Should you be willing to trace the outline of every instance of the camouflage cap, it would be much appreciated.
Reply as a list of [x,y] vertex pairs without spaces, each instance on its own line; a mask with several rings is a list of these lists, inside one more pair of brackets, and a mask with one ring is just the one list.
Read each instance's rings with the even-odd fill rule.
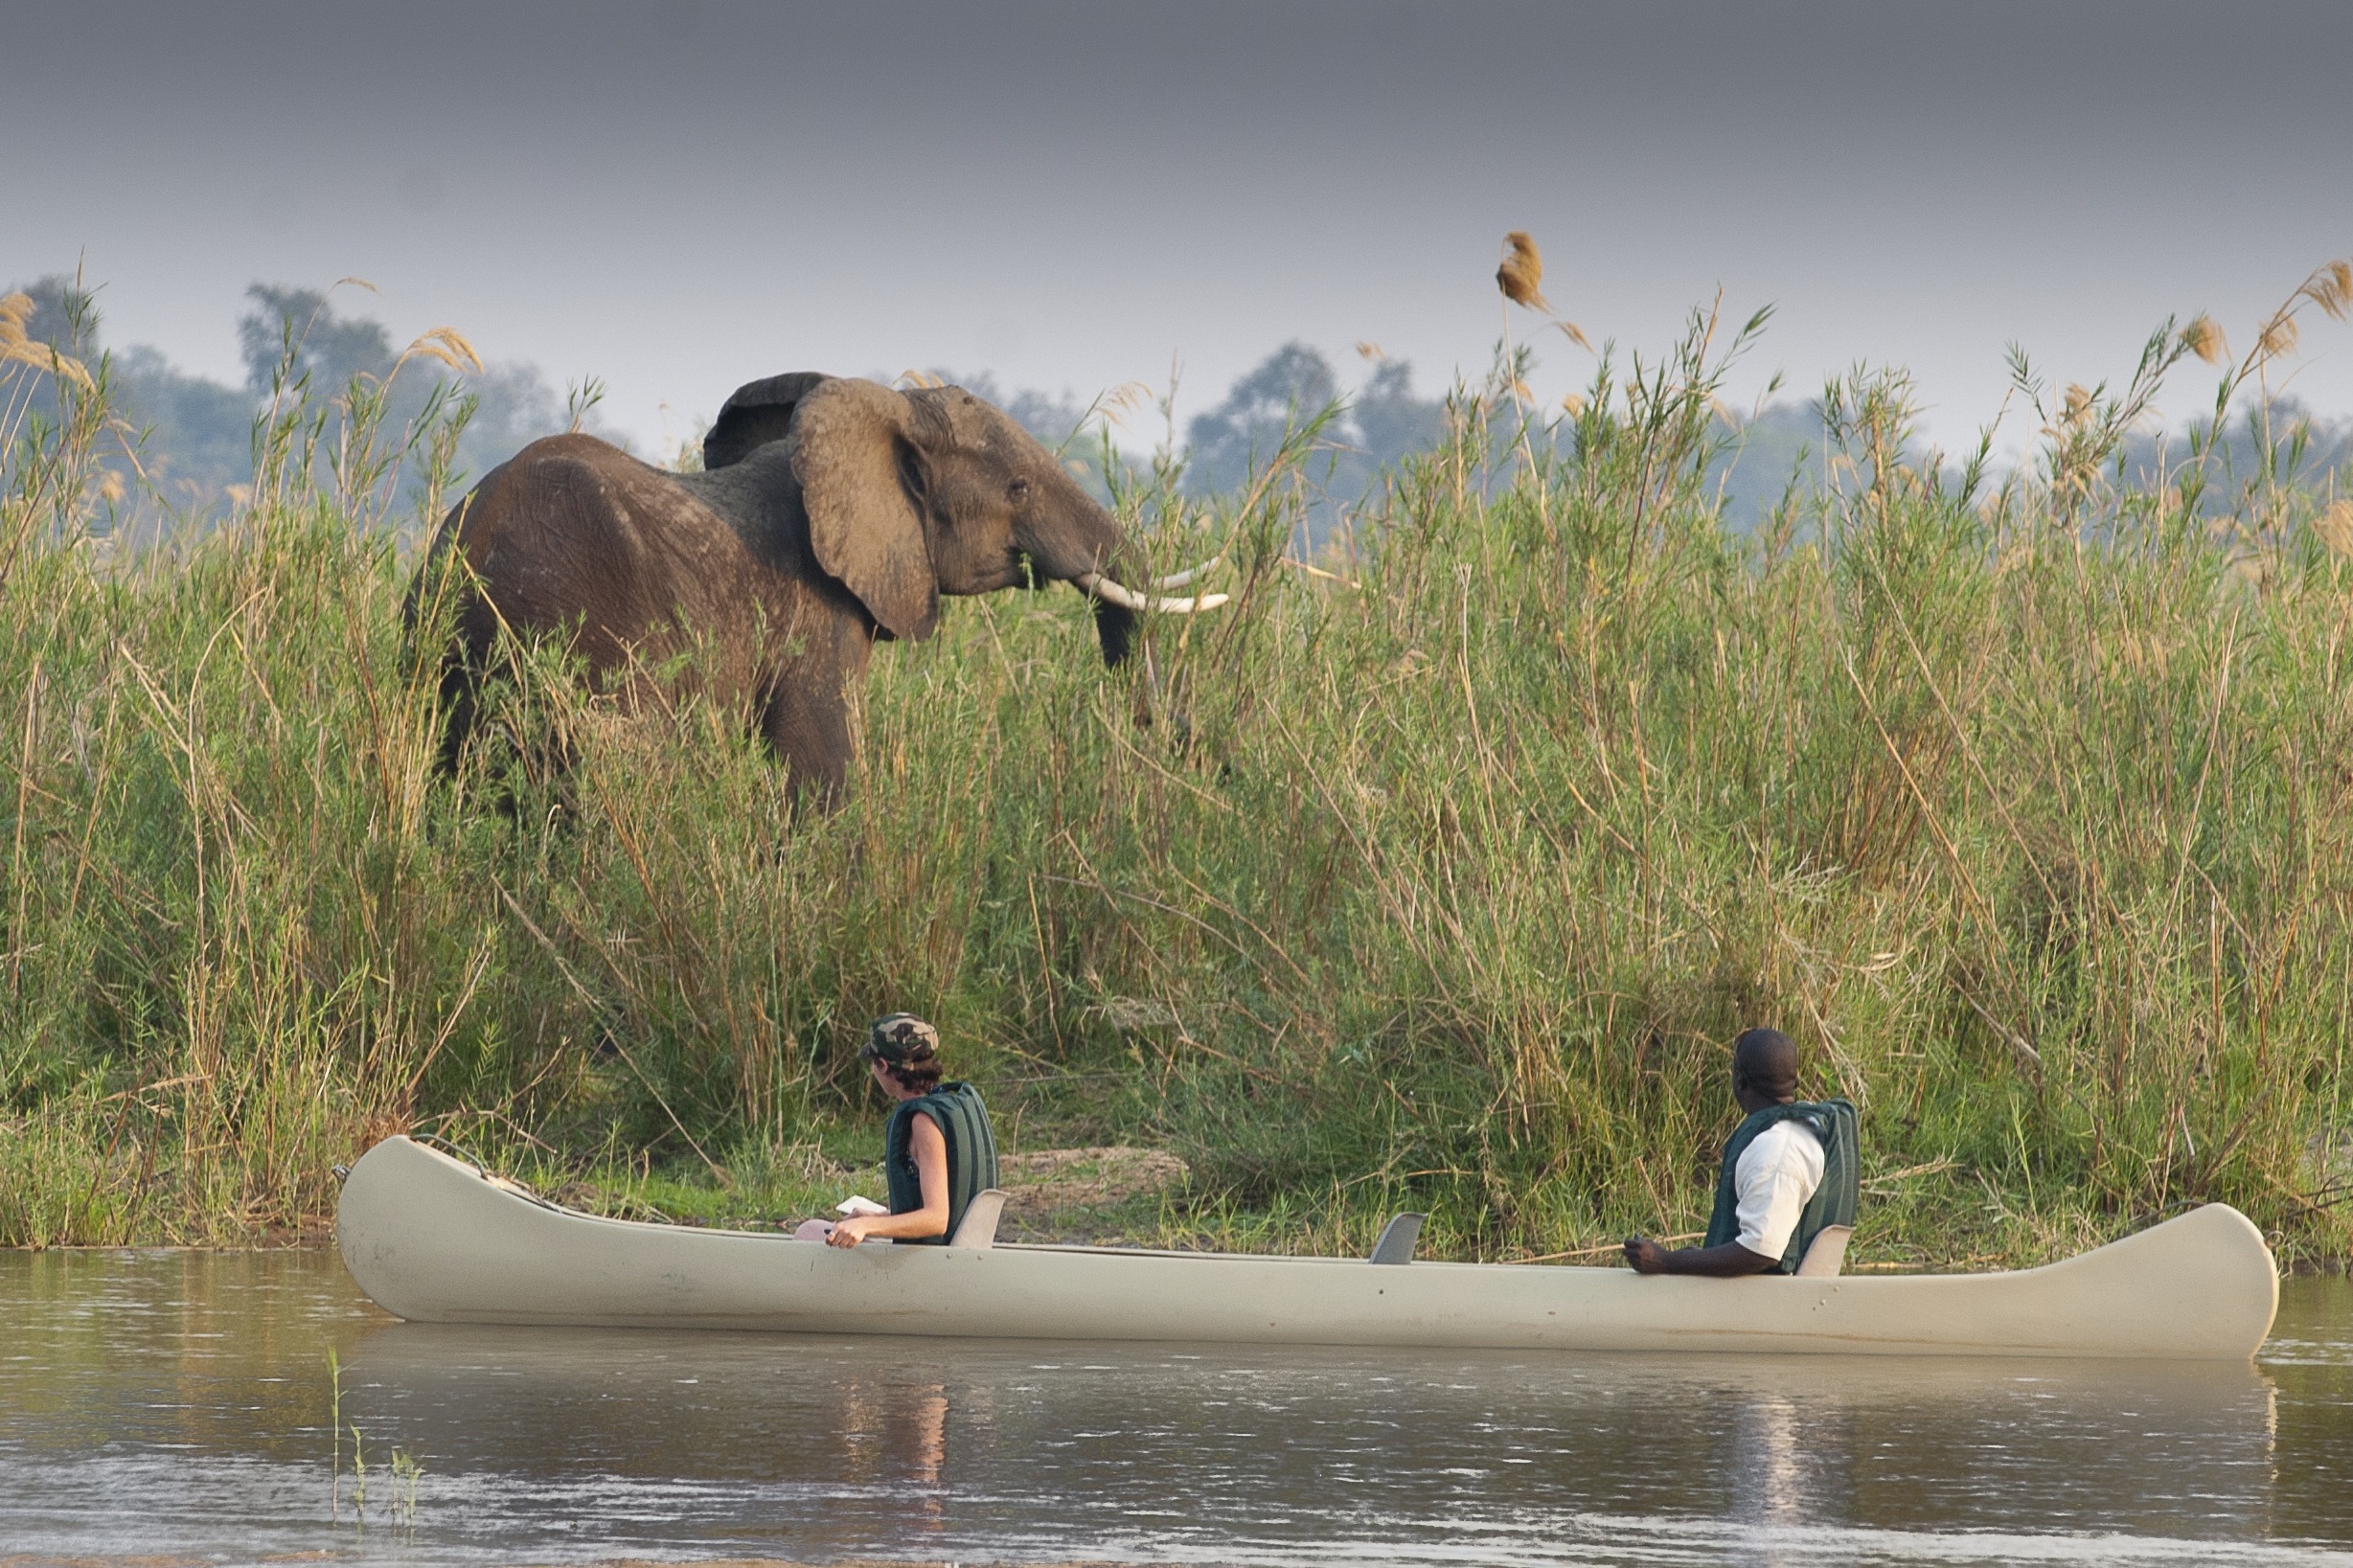
[[862,1057],[897,1065],[921,1063],[932,1060],[937,1054],[938,1034],[933,1026],[911,1013],[900,1012],[876,1020],[871,1027],[869,1038],[860,1053]]

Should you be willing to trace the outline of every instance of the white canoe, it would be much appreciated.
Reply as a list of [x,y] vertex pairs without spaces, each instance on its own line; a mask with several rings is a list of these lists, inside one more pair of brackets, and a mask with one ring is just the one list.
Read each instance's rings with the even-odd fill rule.
[[1711,1279],[1639,1276],[1623,1268],[1409,1262],[1006,1244],[834,1248],[787,1237],[613,1220],[562,1210],[422,1144],[393,1136],[369,1149],[344,1182],[337,1224],[342,1256],[358,1287],[388,1312],[413,1321],[559,1326],[649,1327],[1007,1338],[1163,1340],[1460,1348],[2249,1359],[2267,1334],[2277,1302],[2277,1271],[2259,1230],[2232,1207],[2209,1204],[2122,1240],[2038,1269],[1982,1274]]

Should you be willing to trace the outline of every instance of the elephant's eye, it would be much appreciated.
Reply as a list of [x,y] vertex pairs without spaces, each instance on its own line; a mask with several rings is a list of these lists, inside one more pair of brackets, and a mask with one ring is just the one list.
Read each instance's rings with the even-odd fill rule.
[[1010,500],[1017,504],[1025,503],[1031,492],[1031,483],[1025,478],[1015,478],[1008,486],[1008,495]]

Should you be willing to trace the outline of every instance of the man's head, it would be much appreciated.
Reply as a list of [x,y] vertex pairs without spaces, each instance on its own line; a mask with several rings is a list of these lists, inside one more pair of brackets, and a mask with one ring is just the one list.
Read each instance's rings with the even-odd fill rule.
[[1794,1100],[1797,1085],[1798,1053],[1795,1043],[1781,1032],[1768,1028],[1753,1028],[1741,1033],[1733,1043],[1732,1072],[1734,1096],[1747,1112]]
[[932,1025],[911,1014],[901,1012],[875,1021],[860,1054],[878,1072],[888,1076],[906,1089],[919,1093],[926,1093],[940,1081],[944,1072],[937,1059],[938,1034]]

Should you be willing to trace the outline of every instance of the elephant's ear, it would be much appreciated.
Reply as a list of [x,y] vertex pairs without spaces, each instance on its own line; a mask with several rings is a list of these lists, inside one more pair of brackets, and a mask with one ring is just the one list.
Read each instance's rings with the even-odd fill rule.
[[741,386],[726,400],[703,442],[703,464],[706,470],[716,470],[740,462],[756,447],[787,437],[799,400],[817,385],[832,378],[821,373],[800,372],[768,377]]
[[923,520],[906,480],[915,459],[907,435],[911,407],[903,395],[870,381],[831,378],[800,398],[795,415],[793,470],[802,487],[812,550],[819,564],[851,590],[879,624],[897,637],[920,641],[934,630],[938,618],[937,580]]

